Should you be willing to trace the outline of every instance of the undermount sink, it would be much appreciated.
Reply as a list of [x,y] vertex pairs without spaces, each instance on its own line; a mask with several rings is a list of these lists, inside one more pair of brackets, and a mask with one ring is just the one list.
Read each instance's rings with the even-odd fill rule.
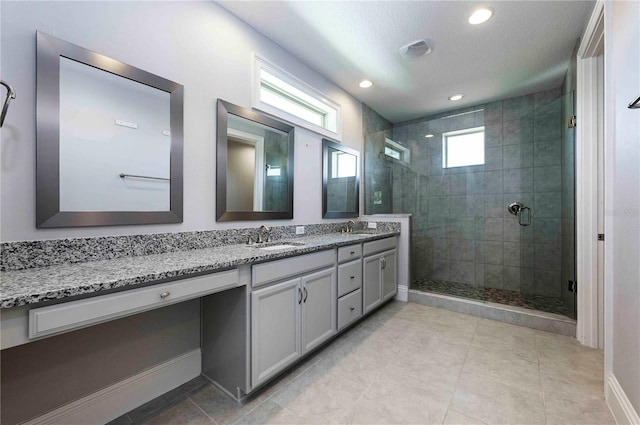
[[304,245],[304,243],[294,242],[271,242],[271,243],[251,245],[252,247],[257,248],[263,250],[277,250],[286,249],[297,248]]

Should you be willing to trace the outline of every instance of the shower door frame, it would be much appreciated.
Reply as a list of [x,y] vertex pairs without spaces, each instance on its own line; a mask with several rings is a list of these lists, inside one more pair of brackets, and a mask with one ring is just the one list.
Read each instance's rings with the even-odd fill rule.
[[597,1],[577,54],[577,77],[576,104],[578,121],[576,139],[576,252],[578,290],[577,295],[577,340],[583,344],[595,348],[604,348],[604,250],[597,238],[597,233],[604,233],[602,220],[604,216],[603,180],[607,178],[599,172],[604,164],[602,158],[604,151],[604,97],[603,93],[604,17],[604,2]]

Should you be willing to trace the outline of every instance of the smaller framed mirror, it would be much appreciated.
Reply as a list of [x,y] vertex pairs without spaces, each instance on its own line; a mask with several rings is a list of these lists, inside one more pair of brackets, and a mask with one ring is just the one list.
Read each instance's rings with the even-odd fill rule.
[[256,112],[218,99],[217,108],[217,159],[216,182],[216,221],[223,221],[286,219],[293,219],[293,213],[294,127]]
[[323,218],[351,218],[359,216],[359,186],[360,154],[357,150],[346,147],[327,139],[323,139]]

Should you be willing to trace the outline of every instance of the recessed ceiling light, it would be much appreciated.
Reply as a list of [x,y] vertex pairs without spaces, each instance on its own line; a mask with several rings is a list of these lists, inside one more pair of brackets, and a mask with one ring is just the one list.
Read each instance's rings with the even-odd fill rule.
[[456,101],[461,100],[464,96],[464,94],[460,93],[459,94],[455,94],[449,97],[448,99],[451,101]]
[[359,84],[360,87],[363,88],[369,88],[373,86],[373,82],[372,82],[369,80],[362,80]]
[[431,138],[435,136],[432,134],[427,134],[426,133],[425,138]]
[[490,8],[480,8],[473,12],[473,14],[469,17],[468,22],[473,25],[481,24],[487,21],[491,18],[493,14],[493,10]]

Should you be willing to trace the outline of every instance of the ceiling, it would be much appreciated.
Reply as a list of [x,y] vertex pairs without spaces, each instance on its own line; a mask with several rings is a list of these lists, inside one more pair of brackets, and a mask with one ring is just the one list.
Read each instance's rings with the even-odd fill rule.
[[[218,1],[219,4],[280,45],[332,81],[394,123],[413,119],[448,110],[560,87],[565,76],[571,54],[588,21],[595,2],[588,1],[296,1]],[[405,59],[398,52],[399,47],[420,39],[427,39],[433,50],[431,54],[415,59]],[[467,23],[469,15],[480,6],[490,6],[496,13],[487,23],[474,26]],[[358,83],[365,78],[374,82],[374,86],[368,89],[359,88]],[[462,101],[452,102],[447,98],[454,93],[465,93]]]

